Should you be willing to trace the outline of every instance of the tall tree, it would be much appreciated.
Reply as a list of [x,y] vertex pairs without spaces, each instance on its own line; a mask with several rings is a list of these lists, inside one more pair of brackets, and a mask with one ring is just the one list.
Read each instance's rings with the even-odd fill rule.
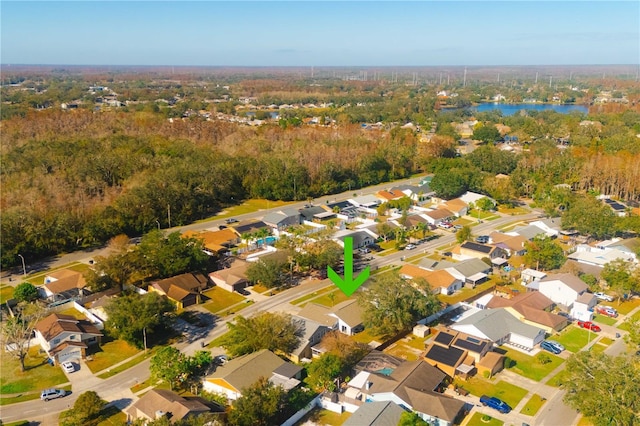
[[594,238],[601,239],[607,238],[613,236],[616,232],[616,219],[612,210],[594,197],[590,195],[576,196],[562,215],[562,225],[563,229],[574,229],[584,235],[589,235]]
[[621,297],[632,292],[636,292],[640,291],[640,270],[636,266],[629,262],[622,259],[617,259],[606,264],[603,269],[600,276],[619,297]]
[[471,227],[467,225],[464,225],[461,229],[456,232],[456,240],[458,243],[462,243],[466,241],[469,241],[473,237]]
[[335,391],[335,380],[344,367],[343,362],[340,357],[332,353],[324,353],[319,358],[312,361],[307,368],[308,373],[307,382],[316,392],[321,392],[325,390]]
[[228,413],[228,423],[232,426],[267,426],[282,423],[283,419],[278,415],[283,412],[286,400],[286,393],[281,386],[276,386],[270,382],[267,378],[261,377],[256,383],[247,388],[242,390],[242,396],[235,401],[231,409]]
[[411,282],[402,278],[396,273],[387,273],[376,277],[367,290],[359,293],[359,302],[364,309],[363,317],[365,326],[370,329],[374,334],[393,335],[414,325],[418,320],[429,316],[434,313],[441,307],[437,298],[433,293],[426,282],[422,281],[414,286]]
[[105,307],[108,317],[105,325],[110,334],[115,337],[120,338],[139,347],[146,345],[145,336],[152,334],[157,330],[168,325],[173,318],[172,314],[177,307],[166,298],[155,292],[150,292],[141,296],[136,293],[126,294],[113,300]]
[[582,351],[573,355],[568,359],[565,371],[567,375],[562,383],[566,391],[564,401],[570,406],[579,410],[597,426],[620,425],[635,425],[640,417],[640,366],[635,358],[624,355],[613,358],[605,354],[592,351]]
[[558,269],[564,264],[566,260],[563,249],[552,239],[546,236],[537,236],[532,240],[525,243],[526,252],[524,258],[526,265],[537,269],[548,270]]
[[166,381],[170,386],[171,390],[177,385],[185,381],[190,373],[190,363],[188,358],[181,352],[177,349],[171,346],[166,346],[159,349],[152,357],[150,363],[150,369],[152,376],[156,379]]
[[65,412],[61,416],[61,426],[92,426],[98,424],[99,420],[98,418],[101,412],[107,404],[107,402],[100,398],[98,394],[94,391],[86,391],[79,396],[72,409]]
[[298,323],[294,321],[289,314],[264,312],[249,318],[238,316],[234,323],[228,323],[229,332],[222,339],[221,345],[233,356],[243,355],[263,349],[267,349],[271,351],[280,351],[288,354],[297,347],[303,331]]
[[94,266],[85,272],[85,278],[89,287],[94,291],[100,291],[107,288],[116,287],[123,291],[126,284],[132,284],[132,279],[136,272],[141,266],[138,261],[134,251],[131,251],[129,245],[129,238],[125,235],[118,235],[110,240],[108,246],[110,254],[106,256],[96,256]]
[[248,280],[252,283],[257,284],[261,284],[268,288],[272,288],[277,287],[283,283],[283,270],[285,263],[276,258],[268,257],[259,260],[250,264],[246,272]]
[[28,282],[24,282],[15,287],[13,294],[14,298],[19,302],[31,302],[39,298],[38,289],[32,284]]

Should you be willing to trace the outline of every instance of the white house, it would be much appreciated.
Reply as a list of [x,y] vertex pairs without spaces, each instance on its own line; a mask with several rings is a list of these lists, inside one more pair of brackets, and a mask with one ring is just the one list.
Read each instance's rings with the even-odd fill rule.
[[535,280],[526,286],[528,290],[535,290],[539,291],[550,299],[555,303],[570,308],[580,295],[587,292],[588,288],[587,284],[573,274],[564,273],[550,275],[540,280]]
[[584,321],[591,321],[593,317],[593,310],[597,303],[597,298],[591,293],[586,292],[578,296],[571,309],[570,315],[574,318]]
[[521,272],[521,279],[524,285],[525,284],[529,283],[535,280],[540,280],[546,277],[548,275],[544,272],[535,270],[527,268]]

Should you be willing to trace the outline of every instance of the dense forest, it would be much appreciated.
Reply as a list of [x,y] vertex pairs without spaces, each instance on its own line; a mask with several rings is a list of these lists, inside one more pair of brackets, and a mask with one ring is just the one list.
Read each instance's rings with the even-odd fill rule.
[[[461,157],[457,152],[459,136],[452,125],[469,119],[473,114],[465,108],[443,109],[434,87],[391,86],[382,82],[325,82],[321,87],[275,79],[246,80],[222,85],[198,81],[191,85],[167,81],[152,83],[134,79],[106,82],[118,90],[118,98],[136,99],[122,108],[95,110],[96,94],[87,94],[85,81],[45,78],[24,83],[33,91],[2,89],[3,103],[10,108],[0,122],[2,135],[1,260],[3,268],[16,264],[18,253],[30,259],[99,244],[118,234],[139,235],[156,227],[156,220],[164,227],[181,225],[213,215],[225,207],[249,198],[301,200],[405,177],[418,172],[435,173],[433,185],[441,195],[454,196],[467,189],[483,192],[507,204],[525,196],[543,203],[555,197],[555,185],[568,184],[578,192],[603,193],[623,200],[640,201],[640,115],[637,104],[640,89],[624,89],[630,104],[592,107],[589,115],[542,112],[504,117],[495,112],[475,114],[474,139],[484,141],[473,153]],[[224,119],[207,119],[187,111],[238,112],[239,97],[253,96],[259,104],[302,103],[326,104],[283,112],[280,120],[249,127]],[[511,135],[518,136],[524,148],[516,153],[497,148],[491,134],[495,124],[507,126]],[[464,106],[484,95],[459,86],[460,95],[454,106]],[[426,129],[400,128],[407,122],[437,129],[428,142],[423,138]],[[83,107],[70,111],[59,108],[60,101],[84,100]],[[323,125],[305,125],[304,118],[321,115]],[[570,146],[559,148],[556,139],[570,137]],[[362,123],[384,123],[380,127],[364,129]],[[157,99],[178,99],[173,106]],[[210,102],[220,96],[225,102]],[[598,125],[583,125],[585,119]],[[510,175],[505,181],[495,175]]]

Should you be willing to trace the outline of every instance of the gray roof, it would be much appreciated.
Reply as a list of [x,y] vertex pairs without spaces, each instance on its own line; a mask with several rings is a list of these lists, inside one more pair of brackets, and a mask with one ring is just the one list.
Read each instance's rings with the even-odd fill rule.
[[358,247],[362,245],[362,243],[369,239],[375,240],[375,238],[368,233],[364,231],[357,231],[352,233],[343,235],[337,238],[344,242],[345,238],[348,237],[352,237],[353,239],[353,247]]
[[453,267],[457,265],[457,263],[445,260],[440,260],[440,261],[429,258],[423,258],[418,264],[420,267],[428,269],[433,270],[445,269],[449,267]]
[[587,284],[575,275],[568,273],[561,274],[556,274],[550,275],[539,281],[543,283],[551,281],[558,280],[562,282],[570,288],[578,293],[581,293],[587,290],[588,288]]
[[514,232],[522,236],[528,240],[531,240],[537,236],[541,234],[546,236],[546,232],[542,229],[537,226],[533,225],[529,225],[521,228],[514,229]]
[[391,401],[375,401],[366,403],[358,408],[346,421],[342,426],[394,426],[398,424],[401,416],[405,410],[395,403]]
[[262,218],[262,221],[270,225],[276,225],[287,218],[288,217],[284,214],[280,212],[270,212]]
[[382,203],[383,202],[379,198],[372,194],[366,194],[368,195],[364,195],[357,197],[353,198],[353,201],[357,203],[357,204],[361,206],[365,205],[369,205],[373,204],[378,205]]
[[[493,268],[481,260],[476,258],[473,258],[454,264],[451,266],[467,278],[479,273],[489,273]],[[435,269],[444,269],[439,265]]]
[[313,207],[304,208],[299,210],[300,214],[304,217],[304,219],[308,221],[312,221],[314,217],[314,215],[321,213],[327,212],[328,211],[319,206],[311,206]]
[[534,339],[540,333],[541,329],[521,322],[504,308],[482,310],[465,318],[453,325],[454,330],[457,325],[474,325],[483,334],[493,341],[497,341],[512,333]]
[[246,388],[254,384],[261,377],[265,377],[270,378],[275,370],[285,364],[286,362],[270,351],[265,349],[260,351],[232,359],[224,365],[217,368],[215,372],[206,378],[215,379],[223,379],[232,386],[239,390]]

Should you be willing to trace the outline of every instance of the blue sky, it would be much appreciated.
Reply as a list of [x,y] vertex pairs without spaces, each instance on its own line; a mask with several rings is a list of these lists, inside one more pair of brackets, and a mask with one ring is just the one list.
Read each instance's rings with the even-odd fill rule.
[[451,65],[640,64],[640,1],[496,1],[421,1],[399,2],[365,1],[292,1],[288,2],[212,1],[181,2],[163,1],[78,1],[64,2],[7,1],[1,0],[1,41],[0,62],[6,64],[285,66],[426,66]]

